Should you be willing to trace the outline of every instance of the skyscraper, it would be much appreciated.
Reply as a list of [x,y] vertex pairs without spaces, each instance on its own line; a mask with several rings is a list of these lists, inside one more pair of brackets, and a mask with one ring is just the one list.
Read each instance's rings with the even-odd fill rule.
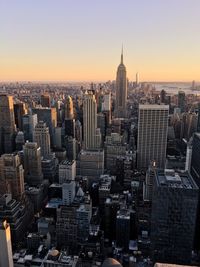
[[181,112],[184,112],[185,110],[186,101],[185,98],[185,92],[183,91],[179,91],[178,94],[178,106],[181,110]]
[[14,105],[14,109],[15,123],[17,128],[22,131],[23,129],[23,114],[24,116],[27,112],[26,108],[24,103],[20,102],[15,104]]
[[13,261],[12,253],[11,238],[10,227],[6,220],[2,221],[0,221],[0,266],[2,267],[7,266],[12,267],[14,266]]
[[151,247],[154,261],[171,263],[182,264],[190,264],[193,245],[195,228],[199,188],[198,187],[192,178],[188,173],[177,173],[173,170],[157,170],[154,179],[153,185],[152,204],[151,229]]
[[97,106],[95,96],[92,90],[88,91],[87,91],[84,96],[83,107],[83,112],[84,140],[84,145],[85,149],[89,149],[88,150],[97,148],[97,130],[96,132],[97,126]]
[[67,96],[65,106],[65,119],[73,119],[74,117],[73,105],[73,101],[71,96]]
[[36,126],[34,132],[34,142],[36,142],[39,148],[40,146],[41,150],[41,155],[45,158],[46,158],[50,155],[51,151],[50,146],[50,140],[49,129],[43,121],[39,121],[39,122]]
[[14,112],[13,97],[11,96],[6,95],[2,94],[1,96],[0,94],[0,154],[7,153],[11,153],[13,150],[13,137],[15,130]]
[[48,109],[51,105],[50,95],[46,93],[47,94],[42,94],[41,97],[41,103],[42,107],[48,107]]
[[21,199],[22,195],[24,192],[24,172],[22,164],[20,163],[20,159],[18,155],[16,154],[5,154],[0,157],[0,194],[11,193],[13,197],[17,199]]
[[[200,160],[199,162],[200,154],[200,133],[195,133],[193,137],[193,141],[192,152],[190,168],[190,172],[192,176],[199,188],[200,188]],[[199,192],[199,201],[198,208],[196,225],[195,236],[195,248],[199,249],[200,248],[200,244],[199,240],[200,236],[200,190]]]
[[30,185],[32,185],[37,186],[37,185],[42,183],[43,179],[42,169],[41,162],[41,151],[40,147],[38,147],[37,143],[27,142],[26,142],[23,148],[24,154],[24,165],[25,177]]
[[138,127],[137,156],[137,165],[139,169],[147,169],[149,165],[152,160],[156,162],[156,166],[159,168],[164,168],[165,164],[166,152],[167,139],[168,123],[169,105],[150,105],[146,104],[144,105],[139,105],[139,114]]
[[35,127],[38,122],[37,114],[28,114],[24,115],[22,119],[23,126],[24,138],[26,142],[27,140],[31,142],[33,141],[33,134]]
[[123,51],[122,49],[121,58],[121,62],[119,66],[118,65],[116,80],[116,108],[115,113],[116,117],[122,118],[126,117],[126,111],[127,93],[127,83],[126,68],[123,62]]

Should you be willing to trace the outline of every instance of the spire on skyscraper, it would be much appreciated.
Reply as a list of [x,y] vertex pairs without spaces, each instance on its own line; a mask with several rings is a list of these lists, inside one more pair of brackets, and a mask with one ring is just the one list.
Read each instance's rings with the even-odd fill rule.
[[123,64],[123,43],[122,45],[121,58],[121,64]]

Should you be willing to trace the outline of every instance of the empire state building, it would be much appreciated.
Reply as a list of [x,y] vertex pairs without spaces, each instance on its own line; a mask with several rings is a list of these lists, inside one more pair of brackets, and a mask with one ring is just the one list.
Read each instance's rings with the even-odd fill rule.
[[127,84],[126,69],[125,65],[123,63],[123,51],[122,49],[121,57],[121,61],[119,67],[118,65],[116,80],[116,101],[115,116],[119,118],[125,118],[126,116],[126,111],[127,93]]

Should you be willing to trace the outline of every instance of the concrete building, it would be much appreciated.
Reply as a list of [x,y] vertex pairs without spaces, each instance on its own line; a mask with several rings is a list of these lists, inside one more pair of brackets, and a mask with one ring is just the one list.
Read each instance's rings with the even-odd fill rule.
[[17,199],[21,199],[24,192],[24,170],[19,157],[17,154],[3,154],[0,158],[0,194],[2,195],[6,193],[10,193],[13,197]]
[[185,92],[183,91],[179,91],[178,94],[178,106],[183,114],[183,112],[185,112],[186,101],[185,97],[186,99]]
[[158,168],[165,168],[166,153],[167,139],[168,126],[168,122],[169,106],[167,105],[148,105],[139,105],[139,112],[138,129],[137,152],[137,165],[138,169],[147,169],[151,161],[155,161]]
[[67,160],[63,160],[59,165],[59,183],[61,184],[68,180],[75,180],[76,174],[76,162],[75,160],[71,161]]
[[84,141],[84,147],[86,150],[90,150],[99,148],[99,139],[101,139],[100,133],[98,132],[97,131],[97,105],[96,101],[95,96],[92,90],[88,91],[87,91],[84,96],[83,107],[83,127],[84,133],[83,131]]
[[110,174],[115,174],[116,170],[116,161],[119,156],[125,156],[126,152],[126,146],[123,144],[121,135],[117,133],[111,133],[111,135],[107,136],[104,144],[105,148],[105,161],[106,169],[112,173]]
[[187,173],[177,173],[173,170],[166,169],[164,170],[157,170],[153,184],[152,205],[151,228],[151,248],[154,262],[163,262],[179,264],[190,264],[191,260],[191,256],[193,248],[196,218],[198,199],[199,188],[198,187],[191,176]]
[[66,180],[62,185],[62,194],[63,204],[66,205],[70,205],[74,200],[76,191],[75,189],[76,185],[74,180]]
[[21,132],[23,129],[23,114],[24,116],[27,112],[26,108],[24,103],[20,102],[21,103],[15,103],[14,106],[14,110],[15,122],[17,129],[19,129]]
[[77,175],[84,176],[85,176],[89,179],[88,180],[89,183],[94,180],[97,179],[103,174],[104,170],[104,151],[102,150],[94,150],[90,151],[82,150],[81,151],[79,154],[77,164]]
[[16,244],[16,243],[21,241],[26,233],[28,227],[33,218],[34,214],[33,211],[33,207],[31,203],[28,198],[24,198],[20,201],[18,201],[12,198],[11,194],[4,194],[4,195],[0,197],[0,220],[5,220],[5,218],[10,225],[12,242]]
[[51,104],[50,95],[46,93],[44,94],[42,94],[40,99],[41,103],[41,106],[44,107],[50,108],[51,106]]
[[49,129],[43,121],[39,121],[37,125],[35,126],[34,133],[34,139],[33,141],[37,143],[38,147],[42,148],[41,149],[41,154],[43,158],[48,158],[51,152],[50,145],[50,138]]
[[123,62],[123,51],[122,49],[121,57],[121,61],[119,67],[118,65],[116,80],[116,101],[115,116],[119,118],[124,118],[126,117],[127,107],[126,109],[127,101],[127,83],[126,68]]
[[33,141],[33,135],[36,124],[37,126],[38,121],[37,114],[27,114],[22,117],[22,119],[23,129],[25,141],[27,141],[27,140],[31,142]]
[[12,267],[14,266],[13,261],[12,249],[11,240],[10,226],[7,222],[6,220],[2,220],[4,221],[0,221],[0,266],[3,267],[5,266]]
[[65,104],[65,119],[74,119],[73,103],[73,101],[71,96],[67,96]]
[[14,110],[13,97],[11,96],[6,95],[2,94],[1,96],[0,94],[0,155],[4,153],[9,153],[13,152],[14,137],[15,129]]
[[37,114],[38,120],[38,121],[42,121],[46,123],[46,124],[49,129],[50,136],[51,140],[51,144],[53,147],[54,143],[55,133],[55,129],[57,126],[57,113],[56,108],[38,107],[40,108],[34,108],[32,109],[34,114]]
[[126,250],[124,251],[128,251],[129,247],[130,233],[130,211],[126,209],[121,209],[117,212],[116,225],[116,243],[117,247]]
[[26,142],[23,148],[24,156],[24,168],[25,178],[26,180],[30,185],[37,186],[37,185],[42,183],[43,179],[42,169],[41,162],[41,151],[40,147],[38,147],[37,143],[31,142]]
[[[199,188],[200,188],[200,160],[199,162],[200,154],[200,133],[195,133],[193,137],[192,153],[191,157],[190,172],[191,175],[195,181]],[[196,249],[200,249],[200,244],[199,240],[200,236],[200,191],[199,193],[199,197],[198,208],[196,224],[195,237],[195,247]]]

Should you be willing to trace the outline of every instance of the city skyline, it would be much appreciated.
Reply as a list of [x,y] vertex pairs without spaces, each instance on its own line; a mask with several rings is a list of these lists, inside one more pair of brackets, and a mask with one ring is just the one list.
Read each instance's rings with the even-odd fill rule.
[[16,2],[2,0],[0,6],[3,11],[0,20],[2,41],[0,52],[0,65],[1,81],[99,81],[114,80],[116,67],[119,61],[122,42],[124,46],[124,56],[129,80],[135,80],[135,73],[139,72],[140,81],[200,81],[200,76],[198,72],[200,67],[200,57],[199,48],[200,38],[197,33],[200,20],[198,13],[200,4],[197,0],[189,1],[171,0],[166,2],[154,0],[149,3],[145,1],[101,1],[95,2],[90,0],[82,1],[60,1],[58,5],[55,1],[39,1],[29,2],[22,0]]

